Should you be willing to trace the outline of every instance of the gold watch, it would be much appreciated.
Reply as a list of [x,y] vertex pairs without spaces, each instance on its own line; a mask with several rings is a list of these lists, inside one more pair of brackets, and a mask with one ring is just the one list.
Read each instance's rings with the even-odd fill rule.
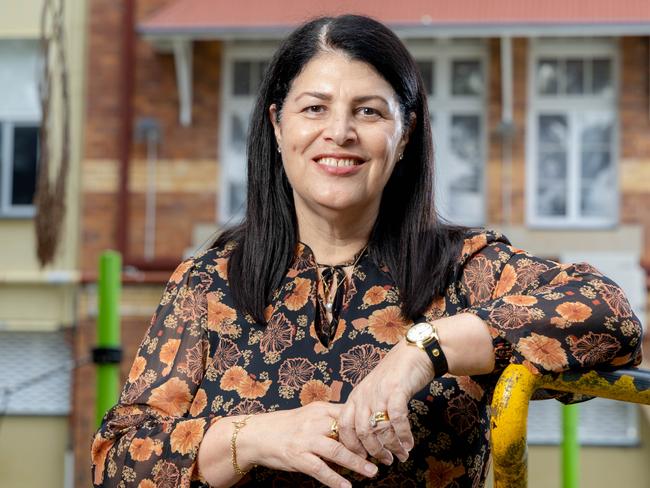
[[419,347],[427,353],[433,364],[435,378],[444,375],[448,370],[448,364],[444,352],[441,347],[438,333],[435,325],[428,322],[418,322],[411,326],[408,330],[405,337],[407,344]]

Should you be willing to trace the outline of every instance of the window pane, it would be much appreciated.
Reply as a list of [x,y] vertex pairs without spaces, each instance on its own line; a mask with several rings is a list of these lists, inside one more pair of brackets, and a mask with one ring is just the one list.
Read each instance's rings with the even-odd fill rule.
[[471,225],[475,225],[483,220],[484,202],[482,189],[483,171],[481,148],[481,120],[479,115],[464,115],[452,115],[450,123],[449,157],[445,159],[445,166],[440,173],[444,199],[442,207],[445,217],[455,222]]
[[567,208],[567,155],[568,125],[566,116],[560,115],[541,115],[539,119],[537,170],[537,213],[541,216],[566,216]]
[[475,115],[456,115],[452,117],[451,130],[451,151],[455,157],[454,159],[460,167],[454,179],[451,183],[450,188],[455,191],[469,191],[474,192],[479,191],[480,187],[481,174],[480,161],[480,139],[479,137],[480,125],[479,117]]
[[544,151],[562,149],[566,147],[568,136],[568,128],[566,116],[560,115],[543,115],[539,117],[539,141],[540,149]]
[[476,59],[471,61],[453,61],[452,68],[452,95],[479,95],[483,93],[483,79],[480,62]]
[[584,94],[584,64],[582,60],[566,60],[566,93],[571,94]]
[[616,210],[616,200],[615,177],[610,153],[606,151],[583,151],[581,155],[581,211],[583,216],[600,217],[613,217]]
[[593,149],[598,148],[609,149],[612,141],[613,124],[611,115],[589,114],[584,113],[582,118],[583,124],[581,131],[581,143],[583,148]]
[[240,152],[245,152],[247,130],[247,121],[243,119],[242,115],[237,114],[233,114],[231,120],[231,141],[233,149],[235,149]]
[[14,205],[32,205],[34,196],[36,183],[36,172],[38,152],[38,127],[15,127],[14,132],[13,164],[12,177],[12,194],[11,203]]
[[246,197],[246,184],[243,182],[237,182],[231,181],[229,187],[229,215],[243,215],[245,211]]
[[16,117],[16,116],[34,119],[40,119],[40,104],[38,92],[38,80],[40,61],[39,43],[35,40],[10,40],[2,39],[0,43],[0,118],[4,116]]
[[565,152],[557,152],[553,153],[539,154],[538,161],[537,208],[538,215],[543,216],[565,216],[567,211],[567,161]]
[[612,94],[613,88],[611,68],[611,61],[608,59],[594,59],[592,62],[592,89],[594,94]]
[[538,92],[543,95],[556,94],[558,93],[559,81],[559,64],[557,60],[543,59],[538,62],[537,75],[537,80]]
[[234,61],[233,91],[234,95],[247,95],[251,94],[251,62],[247,61]]
[[434,63],[431,61],[417,61],[417,65],[421,74],[423,82],[426,92],[430,96],[434,94],[435,90],[434,83]]
[[256,63],[257,67],[257,75],[253,89],[252,94],[256,94],[258,90],[265,73],[268,66],[268,61],[260,61]]

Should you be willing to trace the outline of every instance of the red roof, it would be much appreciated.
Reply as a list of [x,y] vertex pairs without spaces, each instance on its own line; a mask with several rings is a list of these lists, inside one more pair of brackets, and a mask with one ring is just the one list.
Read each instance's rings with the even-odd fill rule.
[[[306,0],[170,0],[168,4],[160,9],[140,24],[139,30],[147,34],[216,34],[237,31],[253,31],[289,28],[307,19],[323,14],[362,13],[376,18],[394,27],[443,28],[490,28],[496,32],[513,27],[534,26],[541,27],[564,26],[600,28],[615,26],[619,29],[650,34],[650,0],[426,0],[328,0],[324,1]],[[522,30],[522,35],[526,35],[528,31]]]

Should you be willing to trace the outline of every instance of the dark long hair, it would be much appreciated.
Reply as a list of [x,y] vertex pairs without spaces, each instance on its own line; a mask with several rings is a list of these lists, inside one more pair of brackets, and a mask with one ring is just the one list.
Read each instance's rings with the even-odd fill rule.
[[400,291],[403,316],[413,319],[421,315],[434,296],[444,293],[455,267],[465,229],[447,225],[438,218],[434,208],[433,187],[433,152],[426,94],[415,62],[403,44],[391,30],[371,18],[353,15],[315,19],[299,27],[284,41],[275,54],[263,79],[252,115],[247,141],[248,193],[246,214],[243,223],[221,234],[212,246],[221,246],[231,240],[237,243],[230,258],[228,270],[229,281],[235,304],[259,322],[264,323],[264,310],[273,292],[281,283],[292,260],[298,239],[296,218],[292,190],[285,173],[268,113],[269,107],[274,103],[280,112],[292,82],[310,60],[325,49],[339,51],[354,59],[368,63],[393,87],[400,103],[406,129],[414,119],[408,143],[383,192],[378,217],[371,233],[369,244],[370,255],[375,262],[386,264]]

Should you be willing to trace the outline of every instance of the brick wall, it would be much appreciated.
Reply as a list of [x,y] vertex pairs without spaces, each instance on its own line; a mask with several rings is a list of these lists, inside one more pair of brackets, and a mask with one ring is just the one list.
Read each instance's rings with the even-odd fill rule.
[[525,218],[525,142],[527,94],[527,54],[528,44],[527,39],[512,39],[513,67],[513,116],[514,130],[511,153],[512,161],[509,175],[507,165],[503,164],[503,138],[499,129],[502,116],[500,42],[495,39],[490,41],[488,117],[488,153],[486,171],[487,182],[486,187],[487,220],[488,224],[504,224],[506,218],[503,211],[503,180],[509,178],[511,191],[510,203],[511,209],[511,225],[523,225]]
[[[193,52],[193,119],[191,127],[182,127],[179,122],[179,106],[173,55],[155,51],[151,44],[138,38],[135,51],[134,128],[141,117],[152,117],[160,123],[161,141],[158,149],[158,182],[168,174],[167,184],[157,189],[156,226],[156,258],[179,259],[191,242],[191,230],[195,222],[216,222],[216,194],[218,186],[217,140],[219,113],[221,46],[219,42],[195,42]],[[82,168],[83,193],[82,270],[95,270],[98,255],[104,248],[115,247],[116,199],[118,178],[121,117],[121,46],[122,12],[119,3],[108,0],[98,0],[91,3],[89,14],[88,94],[84,156]],[[144,228],[147,144],[133,139],[130,174],[130,189],[129,256],[143,258],[142,241]],[[139,19],[166,2],[149,0],[137,3]]]
[[[178,260],[191,242],[191,231],[196,222],[216,222],[218,179],[217,149],[218,145],[221,47],[219,42],[198,42],[194,44],[193,122],[191,127],[181,127],[178,121],[179,108],[172,55],[157,53],[148,42],[137,39],[134,102],[134,122],[141,117],[155,117],[161,125],[161,140],[155,185],[157,190],[156,257]],[[113,0],[94,0],[89,7],[87,111],[84,156],[82,167],[82,271],[95,271],[98,254],[105,248],[115,247],[116,205],[120,116],[121,3]],[[621,40],[621,95],[620,102],[622,223],[636,223],[645,226],[646,260],[650,261],[650,138],[648,86],[648,38],[628,38]],[[498,131],[501,115],[500,49],[498,40],[491,40],[489,67],[487,194],[489,224],[502,222],[502,181],[504,177],[501,137]],[[528,40],[513,39],[515,132],[512,147],[512,224],[523,225],[525,218],[525,137]],[[91,365],[76,371],[72,418],[76,470],[75,487],[90,487],[89,445],[94,426],[94,371]],[[134,141],[129,173],[131,194],[129,203],[131,208],[129,251],[133,257],[142,257],[147,179],[146,147]],[[125,376],[155,306],[148,298],[144,312],[126,312],[122,322],[122,334],[125,351],[122,372]],[[87,307],[80,306],[75,349],[78,358],[86,355],[94,343],[94,318],[88,316]],[[141,19],[167,0],[143,0],[137,3],[137,18]],[[137,302],[144,286],[124,288],[123,301]],[[149,287],[162,292],[162,285]]]
[[649,93],[650,59],[649,46],[650,38],[631,37],[621,39],[620,45],[621,63],[621,87],[619,109],[620,133],[620,168],[619,175],[622,198],[621,223],[631,223],[643,225],[644,237],[645,250],[642,260],[650,265],[650,97]]

